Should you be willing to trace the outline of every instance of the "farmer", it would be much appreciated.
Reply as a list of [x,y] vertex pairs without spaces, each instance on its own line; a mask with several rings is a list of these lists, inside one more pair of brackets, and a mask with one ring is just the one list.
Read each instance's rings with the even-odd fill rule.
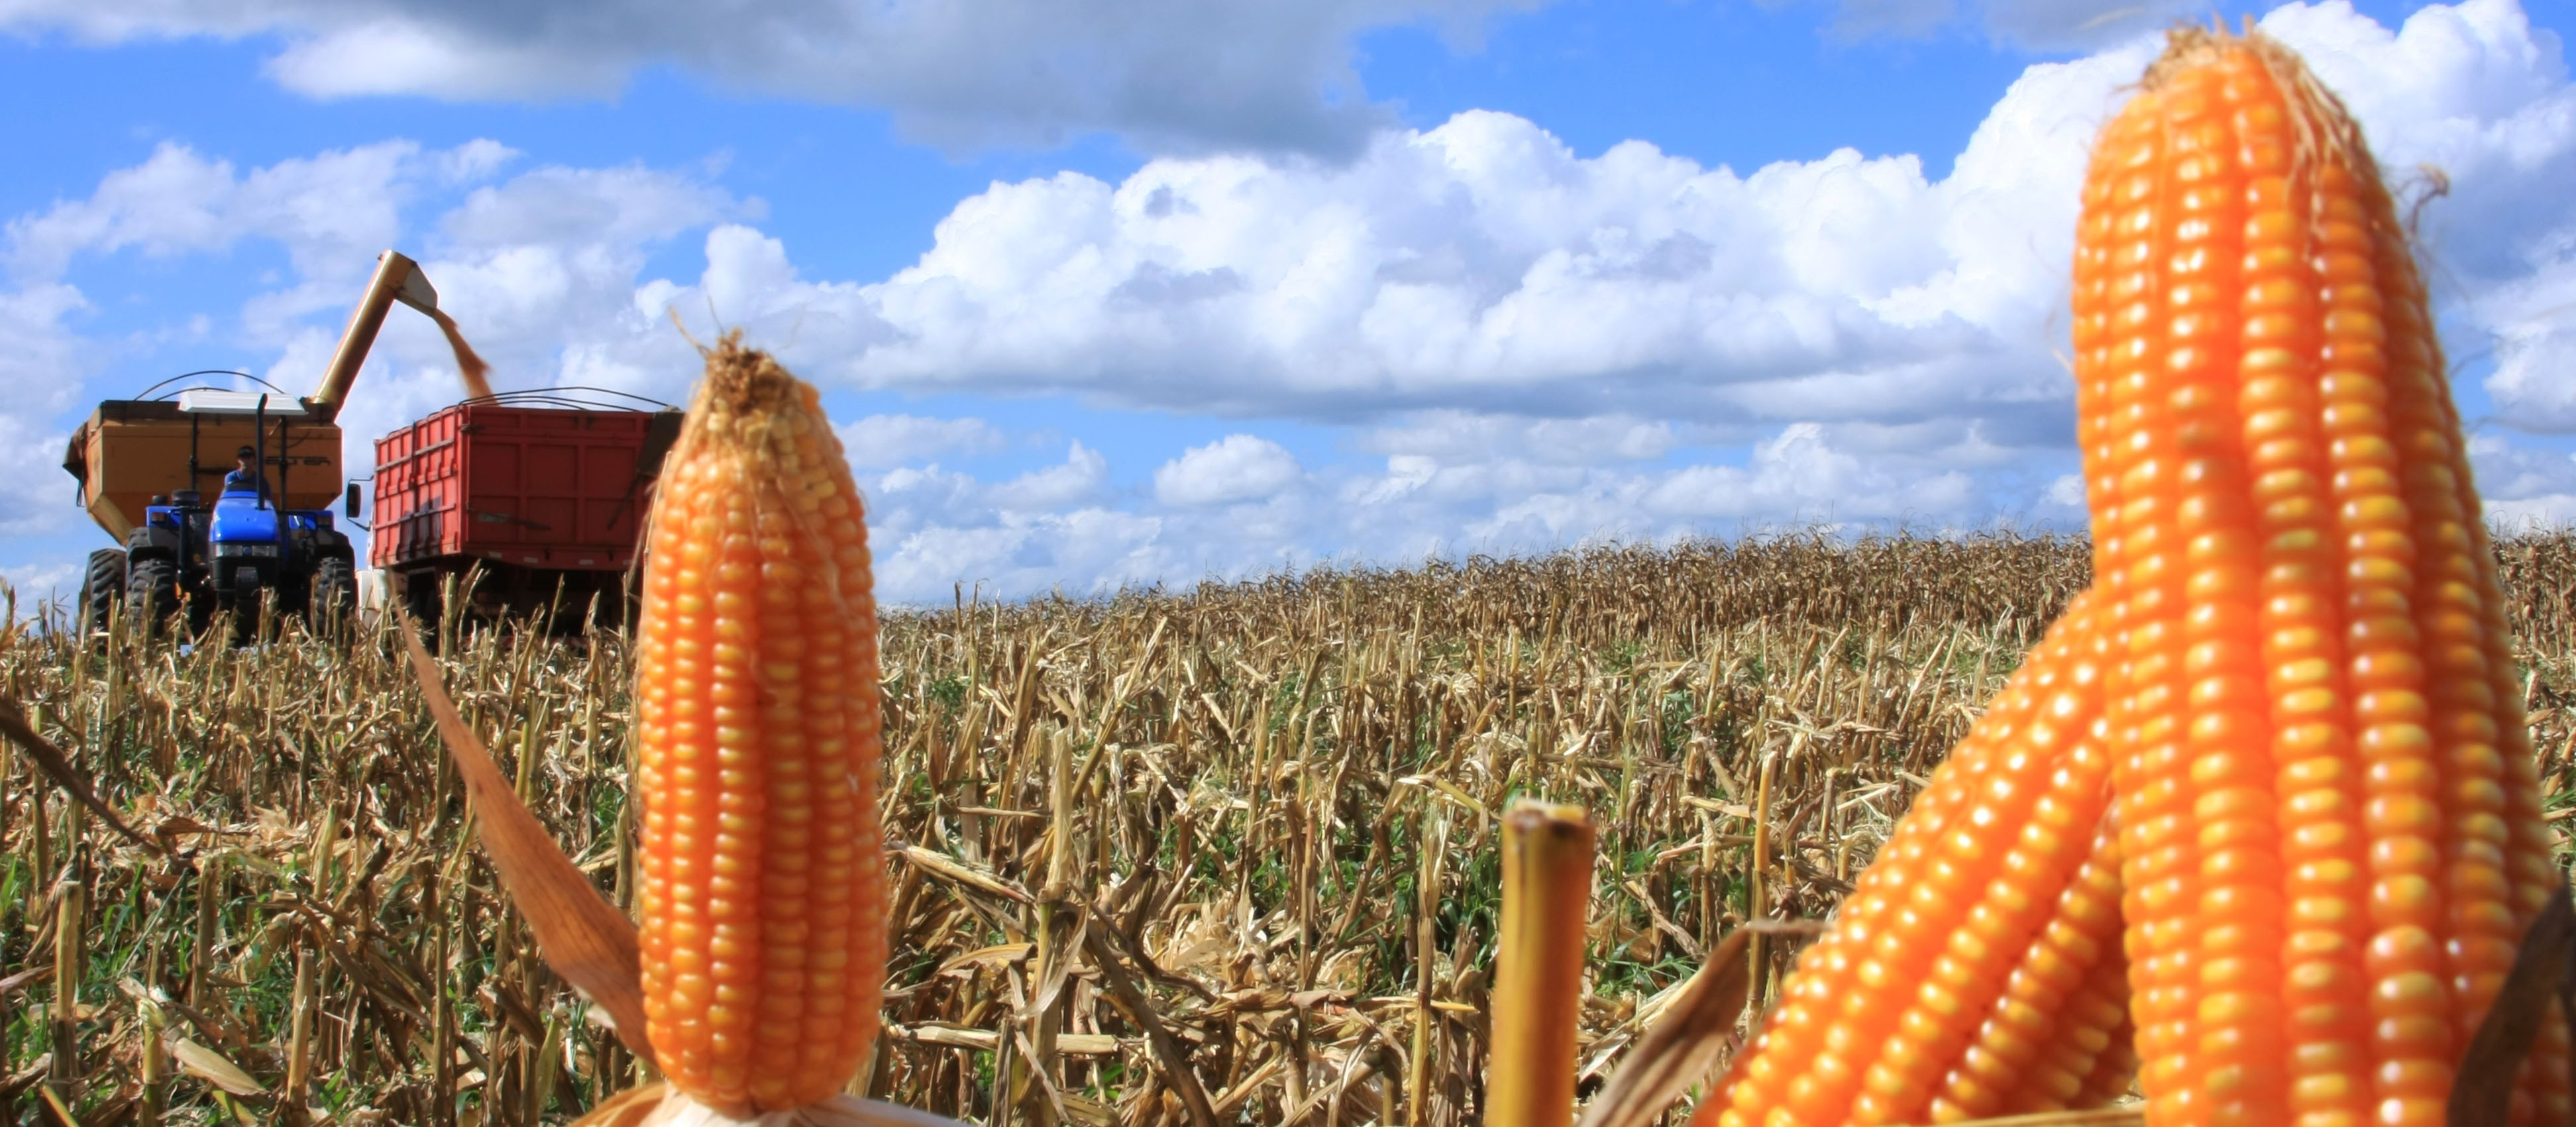
[[257,453],[252,446],[243,445],[236,452],[236,468],[225,476],[224,492],[254,492],[264,497],[268,495],[268,487],[263,474],[257,464]]

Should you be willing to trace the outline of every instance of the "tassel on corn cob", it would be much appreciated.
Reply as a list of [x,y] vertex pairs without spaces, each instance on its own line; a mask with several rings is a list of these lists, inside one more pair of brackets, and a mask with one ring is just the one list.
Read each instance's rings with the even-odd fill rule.
[[2289,52],[2264,38],[2183,30],[2096,148],[2076,261],[2077,380],[2097,530],[2097,573],[2119,640],[2109,686],[2141,1082],[2154,1124],[2439,1124],[2456,1063],[2548,889],[2519,697],[2508,674],[2500,603],[2424,294],[2391,200],[2350,117]]
[[850,1081],[875,1034],[886,946],[876,789],[879,743],[876,631],[861,499],[814,392],[732,334],[719,343],[659,483],[644,587],[637,698],[640,760],[642,968],[651,1042],[674,1089],[729,1115],[800,1108],[826,1099]]

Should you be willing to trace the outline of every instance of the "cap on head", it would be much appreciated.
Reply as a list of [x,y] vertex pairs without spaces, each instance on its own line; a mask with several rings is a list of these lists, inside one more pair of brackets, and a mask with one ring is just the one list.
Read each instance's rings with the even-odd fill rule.
[[253,446],[245,445],[238,448],[236,455],[237,459],[255,459],[257,455],[256,451]]

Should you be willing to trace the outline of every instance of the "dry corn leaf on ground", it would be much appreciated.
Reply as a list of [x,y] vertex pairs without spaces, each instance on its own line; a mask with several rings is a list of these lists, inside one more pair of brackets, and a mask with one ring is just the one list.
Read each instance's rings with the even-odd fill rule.
[[[2261,36],[2182,29],[2098,142],[2085,192],[2074,284],[2076,373],[2096,565],[2094,585],[1945,767],[1789,986],[1787,1000],[1702,1118],[1735,1127],[1907,1122],[2104,1099],[2127,1086],[2111,1076],[2015,1091],[2049,1001],[2071,1027],[2132,1038],[2151,1125],[2440,1124],[2457,1064],[2513,961],[2519,938],[2557,887],[2501,590],[2409,235],[2354,122],[2290,51]],[[2065,967],[2064,950],[1972,921],[2048,897],[2086,849],[2054,825],[2055,867],[2013,869],[1979,897],[2005,841],[2046,821],[2029,812],[2036,767],[1997,777],[1994,764],[2063,753],[2028,736],[2026,695],[2080,647],[2091,756],[2070,761],[2107,767],[2116,810],[2095,860],[2117,857],[2120,916],[2086,915],[2097,927],[2124,923],[2129,996],[2123,1029]],[[2566,1030],[2552,1019],[2512,1106],[2517,1123],[2566,1120]],[[2044,976],[2057,984],[2038,1005],[1988,1000]]]

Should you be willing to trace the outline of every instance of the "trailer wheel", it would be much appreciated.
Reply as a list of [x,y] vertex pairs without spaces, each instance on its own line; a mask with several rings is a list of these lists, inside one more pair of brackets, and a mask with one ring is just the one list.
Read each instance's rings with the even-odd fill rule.
[[123,601],[127,584],[127,554],[120,549],[99,549],[90,554],[79,598],[80,621],[85,634],[101,634],[110,628],[117,604]]
[[132,561],[126,577],[125,593],[131,614],[140,619],[147,636],[157,634],[167,627],[171,618],[180,608],[178,571],[173,561],[158,557]]
[[307,618],[318,630],[338,630],[354,620],[357,603],[357,586],[354,565],[351,560],[334,557],[318,561],[307,590],[306,607]]

